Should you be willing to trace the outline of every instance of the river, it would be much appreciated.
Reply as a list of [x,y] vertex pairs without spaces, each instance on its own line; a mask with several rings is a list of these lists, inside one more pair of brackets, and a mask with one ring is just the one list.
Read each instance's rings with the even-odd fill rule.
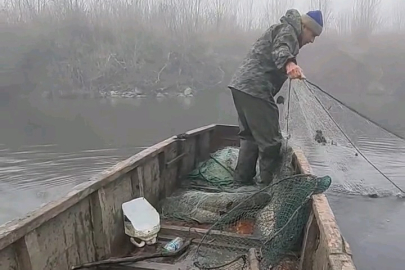
[[[90,176],[114,164],[163,139],[203,125],[214,123],[233,124],[237,123],[231,97],[227,90],[215,92],[210,91],[199,94],[194,98],[153,99],[75,100],[49,100],[31,97],[13,100],[0,106],[0,163],[0,224],[19,217],[56,198],[67,192],[74,186],[88,180]],[[355,263],[359,270],[371,270],[375,269],[400,270],[405,264],[403,243],[405,239],[403,224],[405,215],[405,201],[392,196],[374,199],[356,193],[356,188],[373,193],[373,189],[394,192],[394,187],[365,163],[353,162],[354,152],[346,147],[319,146],[311,144],[306,153],[317,174],[331,174],[336,187],[340,187],[327,193],[339,225],[345,237],[349,242],[353,251]],[[364,130],[360,136],[358,123],[344,123],[347,129],[357,130],[355,136],[364,153],[391,178],[398,182],[403,178],[404,172],[402,164],[405,159],[405,144],[401,141],[388,137],[382,140],[380,135],[373,132],[368,136]],[[347,177],[349,171],[358,173],[352,175],[353,181]],[[305,146],[306,139],[301,139],[301,144]],[[401,184],[405,190],[405,181]],[[327,154],[328,163],[324,162]],[[352,184],[359,180],[359,184]]]

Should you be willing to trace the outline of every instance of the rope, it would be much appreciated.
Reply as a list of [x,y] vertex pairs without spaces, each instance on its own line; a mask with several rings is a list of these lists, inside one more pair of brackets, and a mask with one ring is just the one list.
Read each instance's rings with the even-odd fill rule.
[[332,95],[322,89],[317,85],[305,79],[304,82],[305,82],[313,86],[326,95],[332,99],[348,109],[358,115],[377,126],[382,129],[388,133],[389,133],[400,139],[405,140],[405,137],[402,136],[396,133],[385,128],[376,122],[372,120],[366,116],[362,114],[348,105],[338,99]]
[[290,137],[289,130],[289,123],[290,107],[291,93],[292,81],[290,78],[289,82],[288,93],[287,110],[286,127],[287,136],[286,141],[286,148],[285,146],[286,152],[288,149],[288,142]]
[[[333,117],[325,107],[322,102],[316,95],[315,93],[308,84],[308,80],[305,79],[303,82],[308,89],[313,95],[323,109],[338,128],[349,142],[364,159],[376,170],[387,180],[402,193],[405,194],[405,192],[394,182],[385,174],[374,165],[361,151],[353,142],[340,126],[334,119]],[[345,105],[341,102],[340,101],[341,104],[349,109],[351,109]],[[323,93],[326,93],[317,86],[315,87],[319,88]],[[357,111],[351,110],[355,112]],[[359,115],[363,117],[363,116],[359,114]],[[309,84],[313,85],[312,83]],[[334,100],[338,101],[337,99]]]

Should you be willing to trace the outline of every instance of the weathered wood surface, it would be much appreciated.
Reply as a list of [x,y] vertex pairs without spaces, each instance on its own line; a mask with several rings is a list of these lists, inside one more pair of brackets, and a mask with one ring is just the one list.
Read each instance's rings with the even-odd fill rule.
[[[352,254],[349,246],[342,236],[334,215],[331,209],[325,194],[312,195],[312,212],[307,223],[302,248],[300,265],[299,270],[355,270],[356,268],[352,259]],[[294,161],[298,172],[306,174],[313,174],[312,170],[307,160],[301,150],[294,149]]]
[[248,258],[249,266],[250,270],[260,270],[260,265],[259,261],[257,257],[257,250],[254,248],[250,248],[248,254]]
[[[197,239],[201,239],[205,235],[208,233],[208,229],[196,228],[192,227],[180,226],[168,225],[162,224],[161,227],[160,233],[166,235],[170,235],[188,238],[189,237]],[[243,240],[245,242],[250,241],[254,244],[255,243],[260,246],[261,242],[261,239],[256,237],[256,238],[250,235],[246,235],[235,233],[216,230],[210,230],[210,234],[217,237],[216,241],[222,241],[230,243],[237,243],[239,239]]]
[[[115,165],[78,186],[61,199],[51,202],[21,219],[12,221],[0,227],[0,270],[68,270],[69,266],[126,254],[131,245],[124,232],[121,204],[136,197],[143,196],[154,205],[162,198],[169,195],[177,188],[178,180],[182,178],[200,162],[208,158],[209,154],[221,147],[238,145],[238,128],[234,126],[210,125],[165,140]],[[313,219],[316,233],[308,233],[306,241],[302,265],[311,265],[312,268],[301,268],[304,269],[353,270],[350,248],[341,235],[325,195],[316,195],[313,199]],[[310,172],[310,167],[302,153],[297,150],[295,164],[298,171],[306,173]],[[168,265],[163,268],[154,268],[145,262],[144,269],[170,269]]]

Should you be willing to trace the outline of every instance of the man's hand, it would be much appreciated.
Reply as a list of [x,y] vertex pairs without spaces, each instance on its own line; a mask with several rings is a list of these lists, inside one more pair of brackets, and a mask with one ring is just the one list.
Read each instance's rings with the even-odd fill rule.
[[289,62],[286,67],[287,75],[288,75],[290,79],[304,79],[305,77],[301,68],[293,62]]

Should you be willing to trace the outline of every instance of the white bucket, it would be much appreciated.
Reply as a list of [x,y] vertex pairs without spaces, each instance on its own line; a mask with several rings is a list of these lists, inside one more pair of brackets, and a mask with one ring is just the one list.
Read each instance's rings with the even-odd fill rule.
[[[140,197],[122,204],[123,213],[126,218],[124,222],[125,235],[126,234],[131,237],[131,242],[138,247],[142,247],[146,245],[151,245],[156,243],[157,239],[157,235],[160,229],[160,217],[157,211],[144,197]],[[141,240],[141,243],[137,242],[134,238],[137,238]]]

